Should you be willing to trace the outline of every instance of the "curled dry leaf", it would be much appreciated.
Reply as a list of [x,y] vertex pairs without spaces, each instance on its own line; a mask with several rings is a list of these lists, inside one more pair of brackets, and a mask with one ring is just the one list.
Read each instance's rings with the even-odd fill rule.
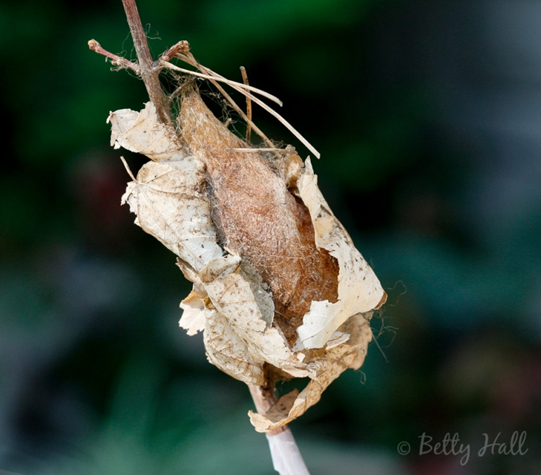
[[177,138],[168,127],[158,121],[156,109],[152,102],[148,102],[140,113],[129,109],[122,109],[110,114],[107,120],[112,126],[111,145],[116,149],[122,147],[130,151],[143,154],[155,161],[172,161],[183,158],[186,154],[184,149],[179,146]]
[[386,295],[373,271],[355,248],[349,235],[335,217],[319,191],[310,160],[303,161],[290,147],[276,154],[253,151],[251,146],[234,135],[207,108],[196,90],[187,88],[182,99],[177,137],[172,139],[167,129],[158,122],[154,107],[149,103],[140,113],[124,109],[110,114],[112,145],[143,153],[153,160],[142,167],[135,181],[130,182],[122,199],[137,216],[135,223],[156,238],[177,255],[179,266],[186,277],[194,283],[193,291],[180,305],[184,311],[179,324],[191,335],[203,330],[208,360],[230,375],[250,385],[268,386],[280,379],[308,377],[310,381],[303,391],[286,394],[265,414],[249,414],[257,431],[269,431],[279,428],[302,414],[319,400],[325,388],[347,368],[357,369],[362,365],[371,336],[369,322],[373,310],[384,303]]
[[131,211],[137,215],[136,223],[146,231],[154,236],[181,259],[196,273],[201,271],[207,263],[222,255],[222,250],[217,243],[216,231],[211,219],[209,203],[201,189],[204,178],[204,168],[200,162],[190,156],[183,159],[165,162],[149,162],[142,167],[137,176],[137,182],[129,183],[121,203],[128,203]]

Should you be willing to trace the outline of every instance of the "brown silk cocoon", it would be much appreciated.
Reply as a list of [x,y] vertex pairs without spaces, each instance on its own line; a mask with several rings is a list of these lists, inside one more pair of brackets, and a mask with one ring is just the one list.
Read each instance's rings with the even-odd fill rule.
[[[314,228],[308,210],[302,201],[288,190],[285,177],[271,167],[269,161],[257,152],[234,152],[227,149],[250,147],[247,143],[233,134],[216,118],[203,102],[198,92],[191,89],[184,94],[180,114],[180,127],[183,139],[193,154],[206,165],[213,220],[223,241],[223,245],[249,262],[261,275],[272,291],[277,315],[285,317],[289,325],[296,327],[302,323],[302,316],[309,311],[311,302],[327,300],[336,303],[338,296],[338,262],[326,250],[317,248],[314,241]],[[285,335],[294,340],[295,334],[284,327]]]

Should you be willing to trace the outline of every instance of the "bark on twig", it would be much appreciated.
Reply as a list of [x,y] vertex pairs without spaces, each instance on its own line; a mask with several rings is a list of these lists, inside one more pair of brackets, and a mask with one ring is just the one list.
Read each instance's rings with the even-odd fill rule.
[[170,61],[178,53],[182,53],[187,54],[190,47],[188,41],[184,40],[181,40],[174,45],[161,55],[160,61]]
[[133,71],[138,75],[140,75],[140,69],[138,65],[124,58],[109,52],[102,48],[100,44],[95,40],[93,39],[88,42],[89,49],[110,59],[112,64],[121,68],[131,69]]
[[[252,119],[252,106],[250,97],[246,96],[246,113],[251,122]],[[244,66],[241,66],[240,68],[244,84],[248,86],[249,84],[248,78],[246,70]],[[251,135],[251,126],[249,122],[247,123],[246,136],[246,142],[250,143]]]
[[162,89],[159,78],[160,68],[153,68],[153,63],[151,54],[149,49],[146,35],[144,31],[135,1],[136,0],[122,0],[138,59],[140,74],[149,95],[150,99],[156,108],[158,119],[163,123],[169,126],[172,125],[171,114],[166,97]]

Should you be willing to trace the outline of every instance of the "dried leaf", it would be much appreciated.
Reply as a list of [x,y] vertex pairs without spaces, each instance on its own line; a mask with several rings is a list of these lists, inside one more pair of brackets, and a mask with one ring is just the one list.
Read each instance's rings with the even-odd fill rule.
[[210,217],[210,206],[200,189],[204,186],[204,166],[193,157],[186,157],[181,160],[157,163],[149,162],[142,167],[137,176],[137,181],[129,183],[121,202],[129,204],[130,210],[137,215],[136,223],[146,232],[154,236],[196,272],[200,271],[212,260],[222,255],[223,251],[217,243],[216,230]]
[[346,322],[344,330],[350,335],[349,341],[326,351],[324,356],[308,364],[317,376],[312,379],[299,395],[295,392],[286,394],[264,415],[258,414],[250,411],[249,415],[252,423],[258,432],[265,432],[277,429],[287,424],[301,415],[310,407],[319,402],[322,392],[347,368],[359,369],[364,361],[368,344],[373,336],[368,322],[370,316],[358,315]]
[[188,296],[188,297],[181,302],[180,306],[183,310],[182,316],[179,322],[179,326],[185,329],[188,335],[192,336],[205,329],[206,317],[205,311],[206,309],[204,301],[194,290]]
[[243,381],[248,384],[257,385],[265,385],[265,378],[263,367],[264,361],[260,359],[254,359],[253,355],[248,350],[246,342],[237,334],[227,319],[219,313],[213,310],[206,310],[206,324],[204,334],[204,341],[209,361],[226,373],[235,378]]
[[338,260],[340,270],[338,278],[338,301],[334,303],[326,301],[313,301],[309,312],[304,315],[303,323],[297,330],[300,339],[297,343],[297,348],[320,348],[325,345],[337,329],[349,318],[353,315],[367,312],[383,304],[386,300],[386,296],[376,275],[355,247],[349,235],[333,214],[320,191],[317,185],[317,177],[314,173],[310,160],[306,159],[305,168],[298,181],[298,187],[300,196],[308,208],[314,225],[316,245],[328,251]]
[[154,104],[149,101],[141,112],[125,109],[111,112],[106,122],[112,125],[111,144],[115,149],[122,147],[130,151],[143,154],[155,161],[173,161],[182,159],[186,154],[186,150],[180,147],[177,139],[166,126],[159,122]]

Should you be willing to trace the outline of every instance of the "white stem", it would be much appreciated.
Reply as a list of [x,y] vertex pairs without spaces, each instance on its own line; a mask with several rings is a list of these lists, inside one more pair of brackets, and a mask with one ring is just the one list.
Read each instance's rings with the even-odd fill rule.
[[[310,475],[291,431],[289,427],[285,426],[270,432],[266,434],[269,445],[274,468],[281,475]],[[264,395],[261,387],[250,385],[248,386],[257,410],[260,414],[264,414],[273,406],[273,402],[270,397]]]
[[267,434],[267,437],[269,445],[274,468],[281,475],[310,475],[291,431],[288,427],[287,429],[275,435]]

